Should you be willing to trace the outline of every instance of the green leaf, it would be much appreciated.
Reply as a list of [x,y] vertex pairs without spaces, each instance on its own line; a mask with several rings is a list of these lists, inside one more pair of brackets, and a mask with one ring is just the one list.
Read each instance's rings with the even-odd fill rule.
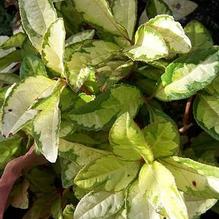
[[23,33],[23,32],[19,32],[9,38],[2,44],[0,45],[0,49],[9,49],[14,47],[18,47],[21,48],[26,38],[26,34]]
[[9,161],[16,156],[17,152],[18,152],[21,145],[21,141],[22,139],[20,137],[16,136],[11,137],[6,139],[0,136],[0,152],[1,156],[0,157],[0,169],[4,167],[8,161]]
[[81,144],[70,142],[63,139],[60,139],[59,146],[59,156],[70,161],[72,161],[76,162],[79,166],[83,166],[88,164],[93,161],[97,159],[105,156],[109,154],[109,152],[104,151],[85,146]]
[[65,159],[64,159],[60,157],[59,159],[60,159],[61,176],[61,179],[63,188],[68,188],[74,185],[74,179],[77,174],[81,168],[76,162]]
[[62,210],[63,205],[62,207],[62,201],[61,197],[58,197],[56,200],[52,201],[51,210],[51,214],[53,219],[63,219]]
[[140,190],[146,190],[144,196],[151,204],[158,213],[165,217],[170,218],[184,219],[188,219],[187,210],[182,196],[177,189],[174,178],[170,171],[157,161],[152,164],[145,164],[141,169],[139,176],[139,186]]
[[137,180],[133,182],[133,183],[129,189],[128,192],[127,202],[126,204],[128,208],[127,209],[127,219],[143,219],[147,218],[154,219],[162,219],[163,217],[155,211],[155,210],[150,203],[145,197],[144,195],[146,190],[146,188],[141,188],[139,187],[139,183]]
[[135,45],[127,49],[125,54],[130,58],[135,61],[141,61],[148,62],[160,59],[165,57],[168,56],[168,48],[161,34],[156,30],[144,24],[139,27],[135,35]]
[[219,114],[219,103],[218,98],[208,95],[202,94],[196,97],[194,104],[193,111],[193,113],[195,118],[199,126],[202,128],[215,139],[219,140],[219,120],[218,122]]
[[195,20],[194,20],[190,22],[185,26],[184,30],[187,35],[190,39],[192,44],[192,50],[200,49],[200,48],[204,49],[205,48],[209,48],[213,46],[213,40],[209,32],[202,23],[199,22]]
[[193,12],[198,6],[195,2],[188,0],[163,0],[169,7],[171,10],[175,19],[178,20],[182,19],[183,18]]
[[99,27],[104,29],[104,30],[113,34],[123,36],[124,38],[128,38],[127,33],[123,27],[117,23],[111,12],[107,1],[105,0],[92,0],[94,1],[86,0],[72,0],[75,5],[76,10],[81,13],[82,13],[84,19],[90,23],[91,23]]
[[26,176],[25,176],[27,180],[28,180],[30,184],[29,191],[30,191],[36,194],[40,194],[46,193],[50,195],[50,199],[51,197],[51,195],[55,193],[57,194],[57,191],[55,185],[55,179],[56,177],[53,170],[51,166],[45,166],[42,168],[34,168],[27,172]]
[[41,75],[46,77],[47,75],[46,69],[42,60],[36,56],[34,55],[28,55],[23,58],[20,69],[20,78],[23,79],[28,78],[26,77]]
[[92,189],[99,186],[103,187],[105,191],[119,191],[127,187],[137,175],[139,168],[139,162],[132,162],[121,160],[115,156],[109,155],[98,159],[92,163],[84,167],[77,175],[74,181],[76,185],[84,189]]
[[131,119],[128,113],[124,113],[118,118],[112,127],[109,134],[109,139],[110,143],[113,147],[113,152],[117,155],[126,160],[140,160],[142,156],[144,158],[146,162],[152,162],[153,160],[153,156],[152,152],[150,148],[147,144],[145,140],[144,136],[142,132],[135,122]]
[[189,39],[185,34],[183,29],[180,23],[175,21],[173,17],[168,15],[159,15],[152,19],[150,19],[146,24],[156,29],[162,36],[168,45],[169,47],[170,52],[177,53],[187,53],[190,51],[191,47],[191,43]]
[[219,195],[219,168],[212,166],[200,163],[187,158],[182,158],[174,156],[169,158],[164,159],[163,158],[161,162],[171,171],[175,178],[176,182],[178,188],[186,193],[186,194],[198,197],[203,198],[209,199],[214,198],[218,199]]
[[65,63],[68,79],[73,88],[77,91],[94,71],[94,67],[102,63],[103,63],[109,59],[114,55],[118,53],[120,47],[113,43],[100,40],[88,40],[82,42],[75,45],[70,46],[66,48],[65,57]]
[[103,218],[107,218],[116,213],[120,210],[124,202],[124,196],[123,192],[111,192],[102,191],[98,192],[91,192],[86,195],[81,199],[76,208],[74,214],[74,219],[90,219]]
[[212,48],[201,50],[194,51],[194,52],[185,56],[181,57],[177,59],[167,66],[165,73],[161,76],[161,82],[157,89],[156,96],[159,99],[166,101],[177,100],[187,98],[191,96],[208,85],[214,80],[217,75],[219,71],[219,52],[217,47],[212,47]]
[[20,0],[18,1],[19,5],[19,9],[22,23],[22,25],[30,40],[34,47],[41,53],[42,47],[43,38],[49,27],[57,18],[57,17],[54,6],[50,0],[36,0],[28,1],[24,0]]
[[106,125],[110,123],[111,121],[116,119],[115,117],[120,115],[125,112],[129,112],[130,116],[133,118],[136,114],[140,106],[143,102],[141,95],[138,89],[135,88],[128,85],[121,85],[111,89],[110,91],[100,95],[94,100],[70,112],[68,116],[71,120],[75,122],[79,125],[85,128],[91,129],[98,130],[102,128]]
[[117,22],[121,24],[126,29],[128,33],[129,39],[132,39],[135,26],[136,22],[137,12],[137,2],[136,0],[132,0],[126,1],[128,0],[113,0],[112,7],[112,11],[115,18]]
[[66,205],[63,211],[63,219],[72,219],[73,217],[74,212],[75,208],[74,205],[70,204]]
[[16,50],[15,49],[15,48],[4,49],[2,48],[5,42],[7,42],[8,39],[9,41],[9,37],[7,36],[0,36],[0,58],[1,58],[5,56],[6,56]]
[[18,83],[20,80],[18,75],[13,73],[0,73],[0,82],[6,84],[10,84],[10,85],[14,83]]
[[179,151],[179,134],[174,125],[170,121],[168,122],[158,122],[152,123],[146,127],[145,127],[143,131],[146,143],[149,145],[154,154],[155,158],[165,157],[173,155],[176,155]]
[[23,219],[36,219],[48,217],[51,215],[51,207],[52,205],[51,196],[53,200],[56,199],[54,200],[58,199],[58,194],[56,193],[51,193],[49,194],[45,194],[37,197],[36,199],[29,210],[27,211],[23,217]]
[[149,0],[147,4],[146,10],[147,12],[147,16],[150,18],[152,18],[156,16],[157,15],[163,14],[167,14],[171,15],[172,13],[170,9],[166,3],[162,0]]
[[[112,60],[104,64],[105,65],[98,68],[96,68],[96,72],[95,77],[96,75],[98,85],[101,87],[100,89],[104,88],[105,89],[112,87],[115,84],[120,80],[126,77],[130,74],[134,67],[134,62],[131,61],[131,60],[124,62],[126,61],[122,61],[116,60],[117,61]],[[86,82],[85,85],[87,84]]]
[[208,210],[213,206],[216,204],[217,200],[215,199],[203,199],[195,197],[185,195],[184,197],[188,212],[189,218],[196,218],[207,211]]
[[195,156],[199,158],[203,156],[203,154],[211,152],[211,151],[215,153],[214,154],[216,157],[216,152],[218,149],[218,141],[217,141],[205,132],[203,132],[196,137],[191,139],[191,148],[195,155]]
[[23,127],[24,124],[32,119],[36,115],[37,111],[30,108],[41,98],[45,98],[51,94],[56,84],[56,82],[45,77],[41,76],[37,76],[35,77],[29,77],[25,80],[17,85],[13,85],[8,89],[3,107],[2,126],[2,134],[7,137],[11,134],[13,134]]
[[11,190],[10,198],[9,196],[10,203],[14,208],[27,209],[28,209],[29,203],[28,191],[29,187],[29,182],[27,180],[23,180],[23,181],[15,185],[12,191]]
[[65,38],[65,34],[64,22],[62,18],[60,18],[50,25],[44,37],[42,47],[42,57],[47,67],[51,69],[53,71],[58,74],[61,74],[63,77],[64,71],[64,58]]
[[59,135],[59,131],[61,119],[60,116],[59,104],[61,89],[59,91],[59,89],[49,97],[44,100],[35,108],[38,112],[36,116],[33,121],[33,134],[37,148],[45,157],[47,160],[53,163],[56,161],[58,155]]
[[219,77],[217,76],[208,86],[204,88],[204,92],[205,91],[212,96],[214,96],[218,98],[219,96],[219,85],[218,87],[219,83]]
[[86,40],[90,40],[93,39],[93,38],[95,34],[95,30],[93,29],[91,30],[85,30],[81,32],[75,34],[69,37],[65,42],[65,46],[67,47],[73,44],[81,42]]
[[[12,68],[16,65],[16,63],[21,61],[22,59],[21,55],[21,51],[20,50],[16,50],[6,55],[5,52],[2,57],[0,53],[0,72],[10,72]],[[1,53],[1,49],[0,51]]]

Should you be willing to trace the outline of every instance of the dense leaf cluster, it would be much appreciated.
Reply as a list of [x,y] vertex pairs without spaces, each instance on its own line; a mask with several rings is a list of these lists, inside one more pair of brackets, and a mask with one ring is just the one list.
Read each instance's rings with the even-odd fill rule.
[[[193,1],[150,0],[140,19],[137,15],[137,0],[18,0],[19,9],[22,26],[10,37],[0,36],[0,102],[1,106],[0,167],[2,171],[9,161],[25,153],[32,146],[37,154],[42,154],[50,164],[28,170],[17,182],[9,198],[11,205],[28,210],[24,217],[30,219],[45,218],[70,219],[181,219],[196,218],[213,206],[219,198],[219,170],[215,156],[218,151],[219,129],[219,47],[215,45],[207,29],[197,21],[190,22],[183,28],[178,21],[193,11],[197,6]],[[182,128],[162,107],[188,99]],[[200,126],[200,134],[192,139],[187,134],[191,126]],[[194,117],[194,122],[188,119],[190,112]]]

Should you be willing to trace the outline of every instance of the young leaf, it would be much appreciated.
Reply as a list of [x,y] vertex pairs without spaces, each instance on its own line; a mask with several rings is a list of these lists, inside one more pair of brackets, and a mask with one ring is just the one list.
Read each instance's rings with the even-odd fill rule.
[[218,199],[219,195],[219,169],[216,167],[200,163],[187,158],[182,158],[174,156],[173,157],[162,159],[161,162],[171,171],[175,178],[176,182],[178,188],[187,194],[190,195],[202,198],[206,198],[209,199],[214,198]]
[[51,25],[46,33],[44,37],[42,48],[42,57],[44,61],[48,68],[49,68],[53,71],[58,74],[61,74],[63,77],[64,71],[64,58],[65,38],[65,32],[64,23],[63,19],[59,18],[53,23]]
[[34,118],[37,112],[37,110],[31,108],[40,98],[44,98],[49,96],[52,92],[55,87],[56,82],[52,80],[42,76],[37,76],[35,77],[29,77],[25,80],[17,85],[12,85],[7,92],[5,100],[3,107],[2,124],[2,134],[7,137],[11,134],[15,133],[22,128],[24,124]]
[[147,4],[146,10],[147,12],[147,16],[150,18],[152,18],[156,16],[157,15],[163,14],[167,14],[171,15],[172,13],[170,9],[166,3],[162,0],[149,0]]
[[73,88],[77,91],[94,71],[94,66],[97,66],[98,64],[103,63],[113,56],[114,55],[119,52],[120,48],[120,47],[113,43],[100,40],[88,40],[82,42],[75,45],[70,46],[66,48],[65,57],[65,63],[68,79]]
[[81,199],[76,208],[74,214],[74,219],[88,219],[103,218],[107,218],[116,213],[120,210],[124,202],[124,196],[123,192],[111,192],[102,191],[98,192],[91,192],[86,195]]
[[145,164],[141,169],[139,176],[139,186],[140,190],[146,190],[144,196],[151,204],[158,213],[165,217],[170,218],[184,219],[188,219],[187,210],[183,199],[181,194],[177,189],[174,178],[170,171],[157,161],[152,164]]
[[60,121],[61,123],[60,116],[59,104],[60,94],[61,90],[58,90],[53,94],[42,102],[35,108],[38,112],[36,116],[33,121],[33,134],[36,144],[38,150],[44,155],[47,160],[53,163],[56,161],[58,155],[59,135]]
[[203,24],[195,20],[193,20],[185,26],[184,30],[188,37],[190,38],[192,46],[192,50],[194,51],[194,50],[202,48],[202,49],[207,48],[209,48],[213,46],[213,40],[210,34]]
[[96,187],[100,186],[104,188],[104,190],[109,191],[119,191],[127,187],[132,181],[137,176],[139,168],[139,162],[133,162],[121,160],[115,156],[109,155],[98,159],[92,163],[84,167],[77,175],[74,181],[76,185],[84,189],[88,189],[90,190]]
[[135,0],[128,0],[130,1],[124,0],[113,0],[112,7],[112,11],[115,18],[117,22],[121,24],[126,29],[128,33],[129,39],[132,39],[136,21],[137,13],[137,1]]
[[146,143],[149,145],[154,154],[155,158],[165,157],[173,155],[176,155],[179,151],[179,134],[175,127],[171,122],[154,122],[156,123],[152,123],[146,127],[145,127],[143,131]]
[[128,191],[127,204],[128,207],[127,212],[127,218],[130,219],[143,219],[147,218],[154,219],[163,219],[163,217],[159,214],[158,214],[150,203],[145,197],[144,195],[146,190],[146,188],[142,189],[139,187],[139,183],[137,180],[133,182],[133,183],[129,189]]
[[113,152],[117,155],[126,160],[140,160],[142,156],[144,158],[146,162],[150,162],[153,161],[153,155],[151,150],[147,144],[145,140],[144,136],[142,132],[135,122],[130,117],[128,113],[124,113],[118,118],[112,127],[109,134],[109,139],[110,143],[113,147]]
[[166,101],[177,100],[186,98],[191,96],[211,83],[217,75],[219,71],[219,51],[217,47],[212,47],[212,48],[201,50],[194,51],[194,52],[185,56],[179,58],[174,61],[170,64],[169,64],[161,78],[161,82],[157,89],[156,96],[159,99]]
[[139,27],[135,35],[135,44],[134,46],[127,49],[125,54],[130,58],[135,61],[141,61],[148,62],[160,59],[166,57],[169,53],[168,48],[161,34],[156,30],[144,24]]
[[209,95],[201,94],[195,99],[193,110],[194,114],[194,116],[199,126],[202,128],[215,139],[219,140],[219,120],[218,122],[219,114],[219,103],[218,98]]
[[36,56],[34,55],[28,55],[23,58],[20,69],[20,74],[19,74],[21,79],[24,79],[28,77],[33,76],[41,75],[46,77],[47,75],[46,69],[42,60]]
[[18,1],[19,5],[19,9],[22,23],[22,25],[30,40],[34,47],[41,53],[42,47],[43,38],[49,27],[52,23],[56,21],[57,17],[55,9],[52,2],[49,0],[34,0],[28,1],[24,0],[20,0]]
[[175,19],[178,20],[182,19],[183,18],[193,12],[198,6],[195,2],[188,0],[163,0],[169,7],[171,10]]
[[84,19],[90,23],[91,23],[99,27],[104,29],[105,31],[128,38],[127,33],[123,27],[117,23],[111,12],[107,1],[105,0],[91,0],[93,1],[87,0],[72,0],[75,5],[75,7],[78,12],[82,13]]
[[102,128],[110,122],[115,119],[115,117],[120,115],[125,112],[129,112],[130,116],[133,118],[136,114],[139,108],[143,101],[139,90],[134,87],[129,86],[125,85],[121,85],[111,89],[108,93],[100,95],[94,100],[82,106],[77,109],[71,111],[68,116],[71,120],[82,126],[82,127],[91,129],[98,130]]
[[191,43],[189,39],[185,34],[183,29],[180,23],[175,21],[173,17],[168,15],[159,15],[154,18],[149,20],[146,24],[156,29],[162,36],[169,46],[170,52],[179,53],[187,53],[190,51],[191,47]]

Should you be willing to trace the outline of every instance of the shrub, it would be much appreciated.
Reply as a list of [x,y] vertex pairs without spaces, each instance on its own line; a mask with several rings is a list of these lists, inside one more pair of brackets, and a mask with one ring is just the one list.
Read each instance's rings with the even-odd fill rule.
[[[196,218],[214,205],[219,197],[219,171],[216,158],[219,136],[219,92],[218,83],[219,61],[219,48],[213,44],[211,36],[205,27],[197,21],[192,21],[183,28],[178,21],[196,8],[197,4],[189,1],[150,0],[140,20],[137,14],[137,2],[133,0],[71,0],[59,1],[37,0],[18,0],[22,29],[10,37],[1,36],[0,52],[0,78],[1,86],[0,95],[1,109],[0,169],[5,169],[0,182],[2,201],[0,209],[2,215],[10,190],[6,188],[15,185],[10,194],[9,201],[13,206],[25,209],[29,208],[24,218],[57,218],[92,219],[96,218],[113,219],[147,219],[164,218],[177,219]],[[148,20],[143,16],[147,10]],[[6,187],[2,187],[7,177]]]

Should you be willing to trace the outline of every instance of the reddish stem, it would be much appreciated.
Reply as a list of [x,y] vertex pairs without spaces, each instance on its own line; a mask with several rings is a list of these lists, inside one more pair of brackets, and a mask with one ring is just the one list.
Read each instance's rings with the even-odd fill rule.
[[191,113],[192,105],[194,97],[195,96],[193,96],[189,98],[186,104],[183,118],[183,127],[179,129],[179,132],[183,134],[184,133],[193,125],[190,122]]
[[7,207],[8,198],[11,191],[16,181],[22,174],[24,170],[27,170],[33,167],[33,166],[40,165],[47,163],[46,159],[42,156],[37,155],[34,151],[34,146],[32,146],[26,154],[22,156],[16,158],[8,162],[0,179],[0,219],[3,219],[4,212]]

